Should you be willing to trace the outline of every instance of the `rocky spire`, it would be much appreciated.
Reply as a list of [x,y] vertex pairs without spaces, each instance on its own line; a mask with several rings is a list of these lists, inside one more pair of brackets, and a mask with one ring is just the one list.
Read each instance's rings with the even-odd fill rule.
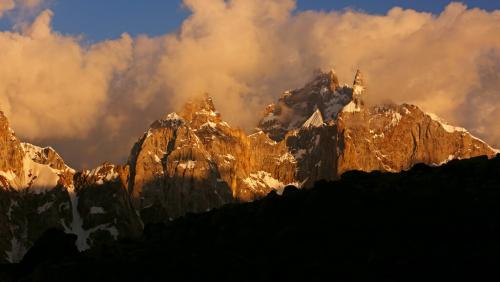
[[358,69],[355,75],[354,81],[353,84],[353,101],[355,104],[356,108],[361,108],[364,104],[363,99],[362,99],[366,88],[363,81],[363,76],[360,70]]
[[22,172],[22,162],[24,155],[21,145],[19,141],[10,127],[7,119],[1,110],[0,113],[0,171],[6,172],[11,171],[17,174]]
[[198,128],[203,124],[207,122],[213,122],[217,123],[221,121],[220,113],[216,110],[212,98],[206,93],[200,96],[192,98],[187,101],[179,115],[184,119],[194,128]]
[[329,73],[330,83],[330,89],[333,93],[339,86],[339,82],[338,78],[334,69],[331,69]]

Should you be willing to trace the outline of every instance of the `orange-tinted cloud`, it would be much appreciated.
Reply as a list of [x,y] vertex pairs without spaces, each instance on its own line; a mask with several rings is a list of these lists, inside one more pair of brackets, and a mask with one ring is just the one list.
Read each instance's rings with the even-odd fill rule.
[[500,146],[500,128],[497,124],[500,110],[499,74],[500,66],[500,11],[489,12],[478,9],[469,9],[460,3],[451,3],[439,16],[395,7],[384,15],[372,15],[351,10],[327,12],[308,11],[296,13],[294,0],[253,1],[249,0],[185,0],[184,5],[193,12],[183,23],[178,32],[157,37],[140,36],[134,39],[128,36],[84,46],[77,38],[56,33],[50,27],[51,11],[45,11],[30,25],[17,32],[0,32],[0,106],[9,116],[17,133],[43,143],[55,143],[73,166],[91,165],[104,160],[123,161],[132,143],[151,121],[175,109],[188,97],[206,92],[214,96],[216,105],[230,123],[250,129],[255,124],[264,105],[275,100],[283,90],[300,86],[310,78],[313,70],[335,68],[342,82],[351,83],[356,68],[361,68],[366,76],[368,101],[374,103],[390,101],[414,103],[458,125],[464,126],[493,145]]

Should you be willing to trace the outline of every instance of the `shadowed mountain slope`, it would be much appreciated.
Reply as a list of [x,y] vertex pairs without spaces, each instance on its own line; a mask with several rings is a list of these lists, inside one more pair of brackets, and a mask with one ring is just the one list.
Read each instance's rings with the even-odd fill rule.
[[41,260],[37,265],[30,261],[31,271],[19,273],[26,281],[170,281],[207,281],[220,280],[243,281],[286,281],[293,280],[312,281],[347,280],[419,281],[429,276],[449,279],[467,277],[482,280],[481,276],[496,270],[500,259],[500,204],[500,154],[493,158],[479,157],[466,160],[453,160],[439,168],[418,164],[408,171],[397,173],[363,172],[353,171],[344,174],[340,180],[332,182],[320,181],[314,188],[299,190],[287,186],[282,196],[272,193],[260,200],[244,204],[232,204],[201,214],[190,214],[166,224],[146,225],[142,238],[137,240],[123,240],[98,247],[77,255],[65,254],[59,259]]

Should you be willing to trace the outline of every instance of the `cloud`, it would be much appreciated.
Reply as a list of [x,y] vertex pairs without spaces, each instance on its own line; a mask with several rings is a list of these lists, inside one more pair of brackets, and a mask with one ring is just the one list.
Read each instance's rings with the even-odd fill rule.
[[24,26],[21,32],[0,32],[0,107],[6,111],[17,133],[38,143],[53,144],[73,166],[91,166],[104,160],[124,161],[132,144],[152,120],[178,108],[186,98],[206,92],[210,93],[222,114],[230,123],[250,129],[255,125],[265,104],[274,101],[282,91],[303,85],[318,67],[327,70],[334,67],[342,82],[351,83],[356,67],[363,70],[368,89],[367,98],[372,104],[386,101],[414,103],[427,111],[434,112],[455,124],[466,127],[490,143],[500,147],[499,106],[500,36],[500,11],[489,12],[478,9],[469,9],[461,3],[450,3],[439,16],[395,7],[382,16],[351,10],[324,12],[315,11],[295,12],[295,2],[290,0],[254,1],[250,0],[214,1],[185,0],[184,5],[192,12],[177,32],[156,37],[140,36],[131,39],[127,34],[118,39],[84,45],[75,37],[58,34],[50,28],[51,11],[43,11],[31,25]]
[[6,12],[13,9],[15,6],[15,2],[12,0],[0,0],[0,17]]
[[29,11],[33,11],[43,5],[44,0],[0,0],[0,17],[2,17],[4,13],[17,9],[24,12]]
[[93,128],[104,113],[109,89],[109,83],[115,72],[127,67],[127,59],[130,55],[131,39],[127,34],[118,40],[101,42],[89,47],[82,47],[75,38],[53,33],[50,26],[52,11],[46,10],[39,15],[31,26],[27,28],[23,34],[8,32],[0,32],[0,59],[2,63],[0,67],[0,106],[11,120],[14,127],[19,134],[32,138],[52,138],[83,137]]

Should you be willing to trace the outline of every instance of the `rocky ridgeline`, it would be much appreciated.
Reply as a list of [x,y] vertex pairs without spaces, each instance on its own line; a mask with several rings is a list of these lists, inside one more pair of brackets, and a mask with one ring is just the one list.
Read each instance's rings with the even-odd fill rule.
[[50,147],[42,148],[26,143],[21,143],[10,128],[5,117],[0,113],[0,144],[2,168],[0,175],[0,239],[0,262],[18,262],[37,238],[48,228],[56,227],[77,235],[78,239],[77,244],[79,250],[85,250],[94,244],[116,239],[122,236],[132,236],[140,234],[142,227],[141,220],[132,206],[125,184],[128,180],[119,177],[126,174],[123,167],[105,164],[91,171],[76,172],[65,164],[62,158]]
[[462,159],[480,155],[494,156],[497,151],[461,128],[448,125],[433,114],[425,113],[413,105],[388,105],[367,107],[362,100],[366,92],[361,72],[357,72],[352,86],[340,86],[334,71],[319,74],[303,88],[284,92],[276,103],[267,107],[255,133],[248,135],[224,122],[210,97],[206,95],[190,101],[177,113],[171,113],[153,123],[133,147],[127,164],[121,166],[106,163],[92,170],[76,172],[65,164],[62,158],[51,148],[43,148],[20,142],[10,128],[4,115],[0,114],[0,245],[0,262],[18,262],[30,246],[47,228],[56,227],[77,235],[77,248],[82,251],[94,245],[121,238],[139,236],[144,224],[171,220],[189,213],[203,212],[231,202],[243,202],[261,198],[274,190],[280,193],[285,185],[290,184],[300,187],[311,187],[318,179],[335,180],[344,172],[351,170],[395,172],[408,169],[417,163],[440,165],[454,159]]

